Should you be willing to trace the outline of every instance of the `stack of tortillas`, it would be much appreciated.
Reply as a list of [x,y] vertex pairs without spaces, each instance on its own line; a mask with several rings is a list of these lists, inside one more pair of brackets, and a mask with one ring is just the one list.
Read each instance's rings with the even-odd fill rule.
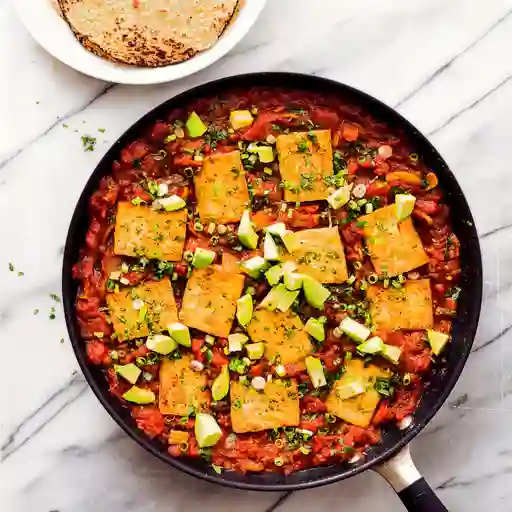
[[207,49],[214,45],[234,15],[239,0],[58,0],[64,17],[80,42],[92,52],[108,59],[132,65],[150,67],[162,66],[187,60],[199,52]]

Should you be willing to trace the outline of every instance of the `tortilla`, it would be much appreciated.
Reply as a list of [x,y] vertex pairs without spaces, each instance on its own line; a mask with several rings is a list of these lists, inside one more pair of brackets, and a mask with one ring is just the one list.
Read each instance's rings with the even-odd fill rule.
[[145,67],[157,67],[184,61],[214,45],[232,18],[237,7],[238,0],[58,0],[64,17],[83,46],[92,52],[107,59],[127,64]]

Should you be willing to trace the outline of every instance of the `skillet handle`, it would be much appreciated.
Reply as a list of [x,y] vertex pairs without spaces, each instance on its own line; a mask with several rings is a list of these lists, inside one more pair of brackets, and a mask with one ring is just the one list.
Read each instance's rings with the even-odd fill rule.
[[425,480],[418,471],[413,462],[411,456],[409,446],[407,446],[391,459],[381,465],[376,467],[375,471],[385,478],[398,495],[409,512],[449,512]]

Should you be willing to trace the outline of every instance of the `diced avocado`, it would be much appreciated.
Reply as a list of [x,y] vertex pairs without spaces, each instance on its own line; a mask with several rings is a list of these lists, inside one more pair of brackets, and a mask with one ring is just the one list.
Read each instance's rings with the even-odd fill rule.
[[148,337],[146,343],[147,348],[157,353],[164,355],[168,354],[176,349],[177,345],[177,341],[170,336],[160,334],[156,334]]
[[189,328],[182,323],[176,322],[177,323],[169,324],[167,328],[170,336],[178,343],[186,347],[191,347],[191,339],[190,335]]
[[264,228],[264,231],[273,235],[281,237],[286,233],[287,229],[286,230],[286,225],[283,223],[276,223],[271,225]]
[[350,376],[346,376],[343,380],[343,384],[336,387],[336,398],[343,400],[349,399],[353,397],[361,394],[366,391],[365,386],[361,377]]
[[256,249],[258,244],[258,236],[253,227],[249,210],[245,210],[242,216],[239,227],[238,233],[238,237],[241,243],[245,246],[251,249]]
[[325,341],[325,336],[324,325],[315,318],[309,318],[305,325],[305,331],[315,339],[318,341]]
[[296,268],[295,262],[287,262],[283,264],[271,267],[265,274],[265,276],[270,285],[273,286],[277,285],[282,277],[287,273],[293,272]]
[[388,360],[394,364],[398,364],[399,361],[402,353],[402,349],[400,347],[384,344],[384,345],[380,353],[380,355]]
[[228,348],[229,352],[237,352],[242,351],[243,346],[246,344],[249,339],[245,334],[238,333],[228,335]]
[[193,138],[201,137],[207,130],[207,127],[198,115],[194,112],[192,112],[189,117],[186,123],[186,126],[189,136]]
[[180,196],[176,195],[172,195],[172,196],[164,198],[158,199],[159,205],[168,212],[174,211],[178,211],[186,206],[186,202]]
[[196,268],[200,269],[204,268],[208,266],[215,260],[216,254],[214,251],[203,249],[199,247],[195,250],[192,262],[192,266]]
[[204,413],[197,413],[195,419],[195,428],[194,428],[196,440],[200,448],[211,447],[215,445],[219,441],[222,436],[222,431],[215,419],[212,415]]
[[139,377],[141,373],[141,369],[132,363],[123,365],[119,365],[115,364],[114,367],[115,372],[122,377],[131,384],[135,384]]
[[256,279],[260,276],[261,272],[267,269],[269,265],[267,261],[263,257],[259,256],[255,256],[255,257],[245,260],[240,263],[240,269],[246,274],[255,279]]
[[303,281],[303,286],[305,297],[307,301],[311,306],[321,310],[324,306],[325,301],[329,298],[330,294],[331,294],[329,290],[320,283],[314,279],[309,276],[304,276]]
[[264,259],[266,260],[277,261],[281,259],[280,250],[273,238],[271,234],[267,232],[265,235],[263,247],[264,251]]
[[244,327],[248,325],[252,319],[253,311],[253,300],[251,295],[247,294],[237,300],[237,305],[236,316],[239,323],[241,325]]
[[330,206],[334,209],[338,209],[348,203],[350,199],[351,190],[351,186],[347,185],[340,188],[335,191],[328,196],[327,200]]
[[300,290],[303,285],[304,275],[299,273],[294,272],[284,273],[284,283],[287,289],[292,290]]
[[268,309],[272,311],[278,309],[283,312],[286,312],[291,306],[296,299],[299,294],[299,291],[291,291],[287,290],[285,286],[281,283],[271,289],[260,305],[260,307]]
[[357,350],[363,354],[376,354],[382,351],[384,347],[384,342],[380,337],[374,336],[363,343],[357,346]]
[[259,145],[255,143],[248,144],[247,151],[249,152],[258,154],[260,162],[264,163],[268,163],[273,162],[275,157],[271,146],[265,146]]
[[211,335],[207,334],[204,339],[205,343],[207,343],[209,345],[214,345],[215,343],[215,337]]
[[414,208],[416,199],[414,195],[408,194],[395,194],[395,202],[396,214],[398,221],[403,221],[411,215]]
[[153,391],[149,389],[132,386],[129,390],[125,392],[122,396],[126,401],[142,405],[151,403],[155,402],[156,397]]
[[438,331],[432,330],[427,330],[427,338],[432,350],[435,355],[439,355],[446,344],[449,340],[449,335]]
[[247,344],[245,347],[248,357],[252,360],[256,360],[261,358],[264,354],[264,343],[259,342],[261,343],[257,343]]
[[355,341],[361,343],[363,343],[370,336],[371,332],[367,327],[349,317],[345,317],[339,326],[340,330]]
[[226,363],[222,368],[220,373],[214,381],[212,385],[212,395],[213,399],[217,401],[221,400],[228,394],[230,385],[230,378],[228,365]]
[[297,238],[298,237],[293,236],[294,232],[288,231],[281,237],[284,244],[288,252],[291,253],[300,247],[300,243]]
[[249,110],[236,110],[230,112],[230,123],[233,129],[237,130],[244,127],[249,126],[253,123],[253,117]]
[[312,382],[314,387],[317,388],[327,385],[323,367],[320,359],[310,356],[305,357],[306,368],[309,376]]

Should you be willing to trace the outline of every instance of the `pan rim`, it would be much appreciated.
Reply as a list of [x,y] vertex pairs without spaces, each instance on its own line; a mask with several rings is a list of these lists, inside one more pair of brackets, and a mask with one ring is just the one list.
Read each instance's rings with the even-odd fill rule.
[[[63,301],[66,324],[75,355],[87,382],[102,405],[118,425],[134,440],[144,448],[164,462],[187,474],[209,482],[237,489],[264,491],[287,491],[313,488],[343,480],[383,463],[391,458],[422,431],[443,405],[457,382],[471,351],[480,315],[483,284],[481,250],[471,210],[456,178],[440,154],[426,137],[399,113],[371,95],[340,82],[321,77],[299,73],[279,72],[266,72],[237,75],[221,78],[189,89],[165,101],[147,113],[125,131],[109,149],[91,174],[79,198],[72,217],[65,244],[62,273]],[[97,379],[85,356],[84,344],[76,330],[76,317],[74,309],[75,296],[70,293],[74,287],[71,271],[78,250],[74,238],[77,228],[86,212],[82,210],[88,203],[92,187],[108,165],[130,137],[157,119],[160,113],[168,110],[180,102],[187,103],[199,97],[210,96],[224,88],[270,81],[269,87],[279,87],[278,82],[289,82],[297,85],[283,87],[301,89],[301,84],[308,83],[307,90],[312,90],[312,84],[318,85],[319,90],[337,91],[359,99],[362,104],[377,108],[392,118],[411,139],[418,141],[430,151],[432,156],[439,164],[439,170],[450,183],[451,188],[459,195],[473,246],[474,274],[472,281],[472,306],[469,321],[469,330],[465,336],[464,349],[458,353],[459,359],[447,378],[444,387],[421,421],[413,425],[399,440],[379,454],[346,470],[341,466],[337,473],[331,475],[316,477],[310,481],[287,483],[285,476],[283,483],[258,483],[226,479],[215,473],[207,473],[191,466],[181,459],[172,457],[160,449],[149,438],[127,423],[111,403],[104,390],[105,384]]]

